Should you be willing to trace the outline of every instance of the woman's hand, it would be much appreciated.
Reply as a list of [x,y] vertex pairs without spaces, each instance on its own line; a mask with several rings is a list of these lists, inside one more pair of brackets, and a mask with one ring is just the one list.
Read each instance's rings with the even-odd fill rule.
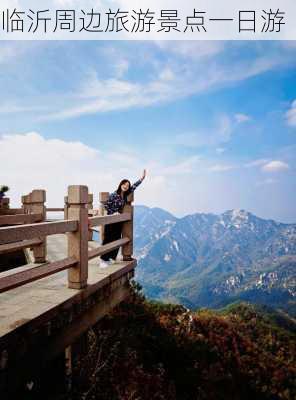
[[146,169],[144,169],[143,174],[141,178],[141,182],[142,181],[145,179],[146,175]]

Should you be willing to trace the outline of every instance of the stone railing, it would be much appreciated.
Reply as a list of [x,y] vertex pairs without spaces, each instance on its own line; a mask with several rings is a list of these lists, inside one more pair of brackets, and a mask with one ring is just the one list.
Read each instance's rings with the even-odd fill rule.
[[[9,274],[0,278],[0,293],[56,273],[63,270],[68,270],[68,288],[81,289],[87,286],[88,274],[88,261],[115,249],[121,248],[124,261],[132,260],[133,248],[133,195],[130,195],[122,213],[117,215],[103,215],[103,203],[107,200],[108,192],[100,193],[101,206],[97,210],[93,210],[93,195],[89,194],[87,186],[69,186],[64,208],[45,208],[46,194],[44,190],[34,190],[28,195],[22,197],[22,209],[11,209],[7,207],[4,213],[0,212],[0,255],[6,253],[22,249],[29,248],[33,249],[34,259],[38,266],[30,266],[26,269],[15,273],[11,270]],[[91,238],[92,233],[91,229],[95,227],[101,227],[101,236],[105,225],[122,222],[122,238],[104,245],[100,245],[96,248],[88,251],[88,242]],[[53,262],[46,262],[47,254],[46,237],[57,234],[67,234],[68,252],[67,257],[61,260]],[[50,222],[46,220],[46,211],[64,212],[64,219]]]

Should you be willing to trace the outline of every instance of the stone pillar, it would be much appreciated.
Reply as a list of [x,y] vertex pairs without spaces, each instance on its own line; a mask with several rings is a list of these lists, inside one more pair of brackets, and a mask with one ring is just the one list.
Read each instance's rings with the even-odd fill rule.
[[88,273],[88,212],[87,208],[88,202],[88,190],[87,186],[68,186],[68,219],[79,220],[78,231],[67,233],[68,239],[68,257],[74,257],[78,260],[76,266],[69,269],[68,272],[68,288],[80,289],[83,288],[87,285]]
[[122,251],[123,261],[127,261],[132,260],[133,250],[133,220],[134,208],[132,204],[134,197],[133,193],[131,193],[128,197],[127,202],[123,209],[123,213],[128,213],[132,216],[130,221],[123,222],[122,233],[122,237],[128,237],[131,241],[122,247]]
[[[93,208],[93,194],[88,194],[88,204],[87,206],[88,210],[92,210]],[[91,241],[93,240],[93,233],[92,229],[89,229],[88,232],[88,240]]]
[[21,198],[22,206],[24,214],[29,214],[30,212],[30,194],[26,195],[23,195]]
[[10,199],[6,197],[2,197],[4,198],[0,198],[0,209],[3,210],[8,210],[9,208]]
[[[107,213],[107,212],[104,205],[106,204],[109,198],[109,192],[100,192],[99,195],[99,203],[100,201],[99,208],[99,215],[102,216],[106,215]],[[99,228],[100,232],[100,236],[101,244],[103,243],[104,237],[104,226],[100,226]]]
[[68,218],[68,196],[65,196],[64,199],[64,219],[67,220]]
[[[40,222],[42,222],[46,220],[46,209],[45,205],[46,199],[46,194],[45,190],[33,190],[29,196],[30,206],[30,213],[35,214],[41,214],[42,216]],[[42,263],[46,262],[46,238],[44,238],[41,244],[33,248],[33,251],[35,263]]]

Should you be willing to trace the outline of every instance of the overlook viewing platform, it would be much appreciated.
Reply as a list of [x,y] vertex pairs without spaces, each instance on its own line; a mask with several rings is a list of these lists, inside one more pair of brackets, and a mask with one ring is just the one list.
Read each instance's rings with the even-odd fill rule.
[[[8,394],[18,385],[24,382],[47,365],[49,361],[62,354],[66,355],[68,365],[72,345],[92,326],[116,306],[130,295],[130,280],[133,276],[137,261],[132,258],[133,250],[133,194],[129,195],[128,200],[121,214],[105,215],[104,204],[108,198],[108,193],[102,192],[99,196],[100,204],[97,209],[93,209],[93,195],[89,194],[87,186],[69,186],[68,191],[63,208],[46,208],[46,194],[44,190],[34,190],[28,195],[22,197],[22,208],[9,208],[9,199],[2,199],[0,210],[0,265],[0,351],[0,388],[2,393]],[[98,230],[102,241],[106,224],[122,223],[122,238],[104,245],[93,239],[94,230]],[[99,256],[121,247],[121,260],[105,268],[99,267]],[[22,266],[5,265],[10,255],[21,253],[26,261]],[[50,212],[58,213],[63,211],[64,219],[47,220]]]

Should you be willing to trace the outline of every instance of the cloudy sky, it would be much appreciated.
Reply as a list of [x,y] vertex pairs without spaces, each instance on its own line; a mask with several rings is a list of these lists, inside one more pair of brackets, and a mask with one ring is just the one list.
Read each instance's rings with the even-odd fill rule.
[[162,207],[179,216],[196,212],[220,213],[233,208],[245,209],[261,217],[286,222],[296,222],[296,42],[79,42],[1,42],[0,55],[0,84],[2,94],[0,102],[0,155],[1,159],[0,184],[9,184],[13,203],[17,206],[21,195],[35,188],[47,188],[48,206],[61,206],[69,184],[86,184],[98,200],[98,191],[113,191],[121,178],[137,179],[146,167],[148,171],[147,181],[137,190],[136,203],[154,207]]

